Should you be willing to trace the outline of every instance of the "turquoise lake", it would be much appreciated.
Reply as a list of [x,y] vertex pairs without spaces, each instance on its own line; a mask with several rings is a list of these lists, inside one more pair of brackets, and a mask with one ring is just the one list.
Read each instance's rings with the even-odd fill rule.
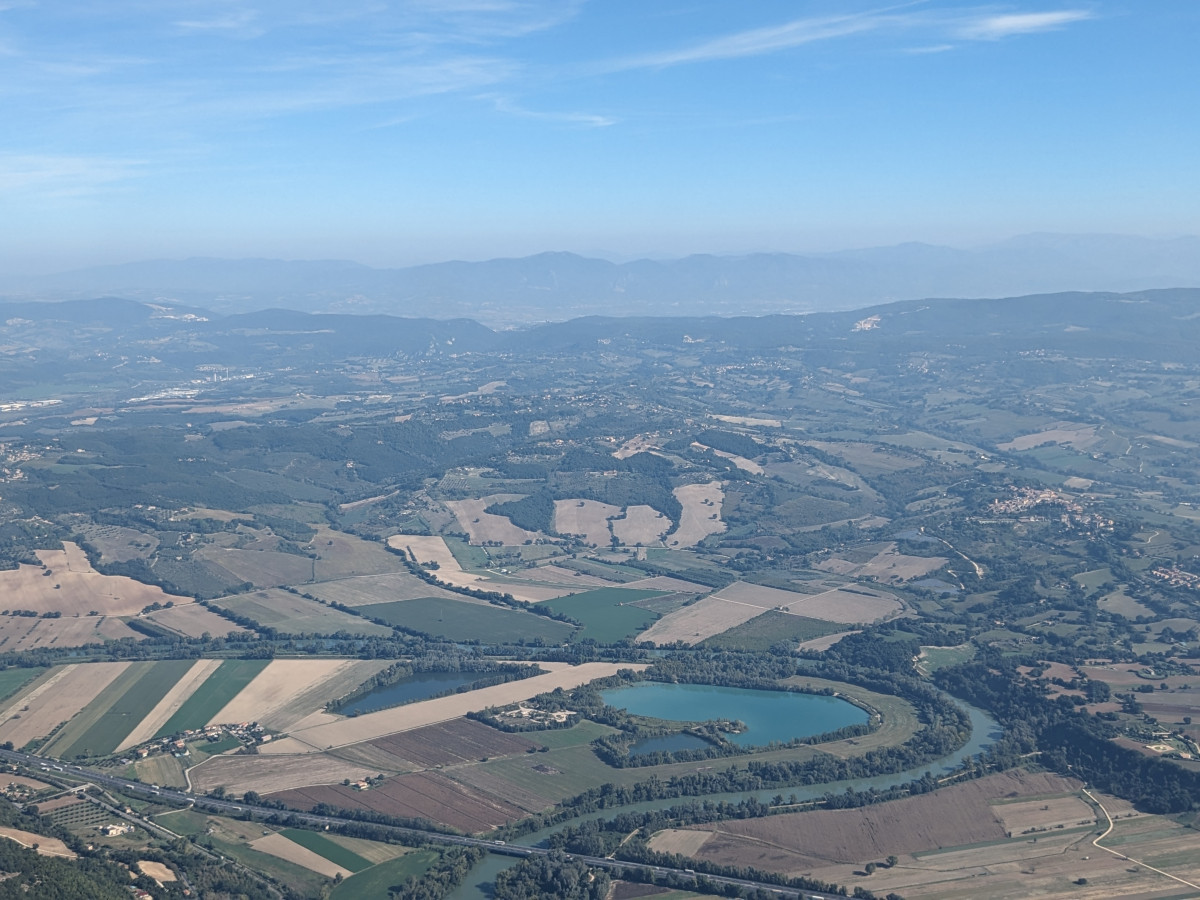
[[746,689],[695,684],[672,684],[645,681],[601,692],[604,703],[635,715],[686,722],[720,719],[739,720],[747,726],[746,732],[725,736],[739,746],[750,747],[808,737],[867,722],[869,717],[865,711],[844,700],[830,696],[780,691]]

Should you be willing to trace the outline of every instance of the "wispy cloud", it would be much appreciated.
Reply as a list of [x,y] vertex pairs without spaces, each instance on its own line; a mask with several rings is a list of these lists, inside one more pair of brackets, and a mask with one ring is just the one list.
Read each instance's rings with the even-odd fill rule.
[[36,193],[41,196],[54,197],[80,196],[97,193],[117,183],[134,177],[143,163],[137,160],[55,155],[23,155],[7,154],[0,156],[0,194]]
[[259,22],[259,13],[251,8],[231,11],[211,18],[180,20],[175,22],[175,27],[182,32],[221,34],[243,38],[260,36],[266,30]]
[[796,19],[779,25],[738,32],[688,47],[643,55],[614,61],[609,68],[616,71],[644,68],[662,68],[684,64],[699,63],[762,55],[821,41],[874,31],[889,21],[885,15],[866,13],[858,15]]
[[962,26],[958,33],[961,38],[973,40],[997,40],[1016,35],[1028,34],[1058,29],[1065,26],[1093,18],[1092,12],[1081,9],[1073,9],[1047,12],[988,15]]
[[519,117],[543,121],[597,128],[611,126],[617,123],[617,119],[597,114],[578,112],[535,111],[523,107],[508,98],[492,95],[486,95],[480,98],[490,100],[498,112]]

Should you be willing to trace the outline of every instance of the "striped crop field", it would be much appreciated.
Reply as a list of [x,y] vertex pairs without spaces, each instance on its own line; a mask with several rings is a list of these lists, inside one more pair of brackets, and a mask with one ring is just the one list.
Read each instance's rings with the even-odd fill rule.
[[316,832],[293,828],[285,828],[280,832],[287,838],[337,865],[356,873],[371,867],[372,863],[345,847]]
[[267,667],[269,660],[225,660],[158,730],[154,737],[166,736],[188,729],[202,728],[258,675]]
[[195,660],[173,660],[157,662],[135,662],[122,672],[94,701],[66,724],[44,750],[49,755],[70,760],[79,756],[94,757],[110,755],[122,741],[194,665]]

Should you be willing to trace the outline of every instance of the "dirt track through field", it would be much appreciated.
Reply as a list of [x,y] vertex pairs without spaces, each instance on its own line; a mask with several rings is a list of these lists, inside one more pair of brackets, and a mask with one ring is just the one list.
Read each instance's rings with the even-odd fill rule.
[[560,688],[568,690],[599,678],[613,675],[620,668],[640,669],[645,666],[604,663],[587,663],[575,666],[563,663],[540,663],[541,668],[550,670],[546,674],[481,689],[379,711],[347,719],[319,711],[297,723],[287,738],[262,747],[261,754],[300,753],[311,752],[358,743],[456,718],[492,706],[503,706]]
[[0,715],[0,740],[11,740],[18,749],[34,739],[47,736],[55,727],[71,718],[99,696],[131,663],[125,662],[72,664],[52,673],[32,690],[17,698]]
[[198,660],[178,682],[134,729],[113,752],[118,753],[151,739],[170,718],[221,664],[219,659]]

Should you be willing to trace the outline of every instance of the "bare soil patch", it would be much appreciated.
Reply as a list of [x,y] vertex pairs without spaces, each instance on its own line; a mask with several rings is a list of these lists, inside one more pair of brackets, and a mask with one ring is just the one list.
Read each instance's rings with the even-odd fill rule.
[[710,418],[727,423],[752,427],[763,427],[782,428],[782,421],[778,419],[714,414],[708,414],[708,418]]
[[542,675],[467,692],[379,711],[348,719],[325,713],[316,713],[299,722],[291,729],[289,738],[264,747],[263,754],[309,752],[374,740],[389,735],[447,721],[490,706],[503,706],[559,688],[570,689],[598,678],[611,675],[624,666],[606,663],[587,663],[576,666],[559,663],[540,663],[541,668],[551,670]]
[[739,469],[755,475],[762,475],[765,471],[763,467],[749,459],[727,451],[718,450],[698,442],[693,442],[692,446],[705,450],[709,450],[719,457],[730,461]]
[[116,748],[114,752],[118,753],[151,739],[157,732],[196,690],[200,689],[204,682],[222,663],[218,658],[197,661],[146,716]]
[[666,829],[653,835],[649,843],[649,848],[656,852],[679,854],[686,856],[696,856],[707,841],[713,836],[712,832],[681,829]]
[[315,580],[321,582],[359,576],[380,575],[406,571],[403,562],[379,544],[353,535],[331,529],[325,525],[316,525],[317,534],[304,548],[318,555],[315,565]]
[[370,742],[376,747],[416,768],[459,764],[489,758],[526,752],[537,745],[517,734],[506,733],[466,718],[461,718],[398,734]]
[[621,544],[627,546],[656,544],[671,528],[671,520],[651,507],[643,505],[634,505],[626,508],[623,517],[614,519],[611,524],[613,534]]
[[1060,422],[1047,429],[1032,434],[1022,435],[997,446],[1000,450],[1026,450],[1046,444],[1063,444],[1077,450],[1086,450],[1100,441],[1096,433],[1096,426],[1065,422]]
[[726,526],[721,517],[724,492],[720,482],[713,481],[703,484],[686,485],[676,488],[673,492],[682,505],[683,509],[678,527],[665,539],[668,546],[675,548],[693,547],[709,535],[726,531]]
[[521,498],[520,494],[496,494],[479,499],[446,501],[445,505],[453,512],[461,527],[468,533],[471,543],[478,544],[494,541],[509,545],[519,545],[528,540],[535,540],[545,536],[537,532],[528,531],[516,525],[507,517],[488,513],[484,510],[491,505]]
[[146,639],[144,635],[129,628],[123,620],[110,616],[86,616],[46,619],[11,616],[0,617],[0,651],[6,652],[26,650],[45,647],[77,647],[87,644],[129,638],[140,641]]
[[421,818],[458,828],[468,833],[485,831],[524,816],[524,811],[516,806],[474,790],[437,772],[421,772],[388,779],[380,786],[367,791],[359,791],[340,785],[304,789],[273,794],[272,798],[303,809],[310,809],[318,803],[326,803],[346,809],[369,809],[395,816]]
[[64,542],[64,550],[36,550],[43,566],[19,565],[17,569],[0,571],[0,592],[8,609],[32,610],[38,613],[59,612],[65,616],[84,615],[94,611],[106,615],[131,615],[154,603],[187,602],[187,598],[167,594],[160,587],[142,584],[128,577],[103,575],[92,569],[83,551],[74,543]]
[[314,852],[290,840],[280,833],[273,833],[256,839],[249,844],[253,849],[269,854],[330,878],[340,875],[344,878],[354,873],[349,870],[337,865]]
[[244,633],[245,630],[197,603],[185,603],[149,614],[145,617],[157,624],[183,635],[197,638],[206,633],[215,637],[223,637],[235,633]]
[[808,650],[822,652],[828,649],[844,638],[851,635],[860,633],[860,630],[850,630],[832,634],[801,642],[797,646],[796,650]]
[[194,791],[206,791],[222,785],[230,793],[243,793],[247,790],[254,790],[261,794],[310,786],[341,783],[345,778],[354,781],[379,774],[380,768],[361,765],[323,754],[308,754],[300,756],[286,756],[238,755],[211,757],[188,772]]
[[169,867],[162,863],[148,860],[139,860],[136,867],[145,875],[151,878],[158,883],[161,888],[167,883],[177,881],[175,873]]
[[575,499],[555,501],[555,530],[561,534],[579,535],[587,543],[599,547],[609,547],[611,535],[609,519],[615,518],[621,514],[621,508],[613,505],[591,500]]
[[72,859],[77,858],[77,854],[66,846],[60,839],[7,827],[0,827],[0,836],[16,842],[22,846],[28,848],[36,847],[36,851],[39,855]]
[[902,554],[897,551],[897,546],[894,542],[888,544],[878,553],[863,564],[835,557],[817,563],[815,568],[841,575],[847,575],[857,577],[872,577],[882,582],[896,584],[922,577],[943,567],[950,561],[944,557],[918,557]]
[[355,607],[428,597],[436,598],[461,599],[461,595],[430,584],[406,572],[371,576],[361,576],[307,586],[306,591],[326,602],[335,602],[348,606]]
[[35,681],[32,688],[11,702],[0,715],[0,740],[11,740],[18,749],[36,738],[46,737],[60,724],[67,721],[98,697],[129,665],[127,661],[68,665],[54,669]]
[[1003,802],[993,804],[992,810],[1008,833],[1015,837],[1024,834],[1060,828],[1070,828],[1090,825],[1097,820],[1092,806],[1079,796],[1071,795],[1063,797]]
[[[1007,829],[993,807],[996,801],[1077,791],[1081,783],[1055,775],[1008,772],[942,789],[929,794],[851,810],[819,810],[724,823],[696,828],[713,836],[700,853],[702,859],[768,868],[772,871],[803,872],[825,864],[863,864],[884,859],[890,854],[912,853],[1008,839]],[[1057,811],[1048,810],[1047,822],[1057,825]]]

